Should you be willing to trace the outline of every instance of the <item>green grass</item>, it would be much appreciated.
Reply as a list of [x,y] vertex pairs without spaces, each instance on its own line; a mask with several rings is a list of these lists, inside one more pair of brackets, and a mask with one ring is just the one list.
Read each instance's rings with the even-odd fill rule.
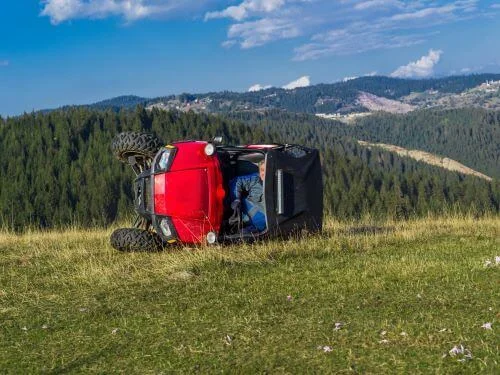
[[[328,221],[324,235],[254,245],[177,249],[172,252],[149,254],[121,254],[110,248],[108,241],[110,231],[99,230],[16,234],[4,232],[0,236],[0,373],[124,373],[128,374],[203,373],[499,373],[500,266],[494,264],[494,257],[500,255],[500,217],[476,220],[469,218],[436,218],[398,223],[384,223],[380,230],[368,230],[359,224]],[[459,363],[463,356],[442,356],[453,347],[461,344],[472,352],[473,359]],[[485,322],[493,322],[492,331],[480,327]],[[485,259],[493,260],[493,266],[484,267]],[[345,323],[341,330],[334,330],[337,322]]]

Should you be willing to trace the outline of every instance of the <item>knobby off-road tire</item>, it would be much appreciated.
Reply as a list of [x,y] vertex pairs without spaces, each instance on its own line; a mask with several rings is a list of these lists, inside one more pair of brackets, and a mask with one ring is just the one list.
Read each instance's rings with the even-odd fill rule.
[[117,135],[112,142],[112,150],[114,155],[121,161],[127,163],[129,156],[140,156],[146,159],[151,159],[156,155],[162,144],[160,140],[154,135],[149,133],[131,132],[124,132]]
[[112,247],[119,251],[126,252],[155,252],[163,250],[163,242],[159,236],[155,233],[141,229],[135,228],[121,228],[114,231],[111,235],[110,240]]

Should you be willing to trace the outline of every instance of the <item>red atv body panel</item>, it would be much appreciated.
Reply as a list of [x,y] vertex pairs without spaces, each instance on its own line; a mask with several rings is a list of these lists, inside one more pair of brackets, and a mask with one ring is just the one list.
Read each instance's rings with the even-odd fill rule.
[[202,243],[209,232],[218,233],[221,227],[224,209],[223,203],[226,192],[223,185],[223,178],[217,154],[209,156],[204,151],[208,143],[200,141],[178,142],[172,145],[176,150],[175,155],[167,172],[159,173],[154,175],[154,214],[169,218],[177,235],[177,240],[186,243]]

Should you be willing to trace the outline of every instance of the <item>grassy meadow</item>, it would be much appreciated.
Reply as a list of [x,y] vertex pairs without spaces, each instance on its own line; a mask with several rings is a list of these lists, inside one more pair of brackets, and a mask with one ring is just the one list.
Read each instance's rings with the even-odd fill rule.
[[500,254],[500,218],[447,217],[383,223],[344,223],[328,220],[322,235],[256,244],[225,247],[178,248],[162,253],[118,253],[109,246],[110,229],[29,232],[19,235],[5,231],[0,233],[0,373],[12,374],[111,373],[138,374],[195,373],[451,373],[500,373],[499,335],[500,301],[500,265],[494,261]]

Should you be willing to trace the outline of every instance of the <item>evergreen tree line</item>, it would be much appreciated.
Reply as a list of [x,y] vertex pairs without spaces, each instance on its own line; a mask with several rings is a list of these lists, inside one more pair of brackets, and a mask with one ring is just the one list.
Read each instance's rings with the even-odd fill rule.
[[498,213],[500,196],[498,182],[490,183],[476,178],[463,176],[397,157],[389,153],[360,147],[353,139],[337,136],[329,127],[285,117],[281,121],[271,116],[246,114],[242,121],[253,124],[249,126],[238,120],[191,113],[166,112],[158,110],[147,111],[141,106],[134,111],[112,111],[98,112],[82,108],[26,115],[16,118],[0,119],[0,226],[19,229],[29,225],[39,227],[55,227],[69,225],[105,225],[132,212],[133,191],[132,186],[133,174],[129,167],[118,162],[110,152],[110,142],[117,133],[130,130],[152,132],[165,142],[187,139],[210,139],[217,135],[222,135],[228,144],[240,144],[260,142],[298,143],[320,148],[325,178],[325,203],[326,211],[340,218],[354,218],[368,213],[373,216],[382,217],[390,216],[402,218],[450,209],[473,210],[479,214],[490,212]]
[[387,217],[406,218],[455,210],[480,214],[489,212],[498,213],[500,205],[500,182],[497,178],[491,182],[472,176],[463,175],[397,155],[380,149],[361,147],[352,136],[352,126],[303,114],[294,114],[275,110],[264,113],[244,112],[229,114],[230,118],[276,133],[275,138],[284,143],[294,142],[319,148],[322,154],[325,179],[325,206],[330,213],[339,218],[358,218],[366,214],[376,217]]

